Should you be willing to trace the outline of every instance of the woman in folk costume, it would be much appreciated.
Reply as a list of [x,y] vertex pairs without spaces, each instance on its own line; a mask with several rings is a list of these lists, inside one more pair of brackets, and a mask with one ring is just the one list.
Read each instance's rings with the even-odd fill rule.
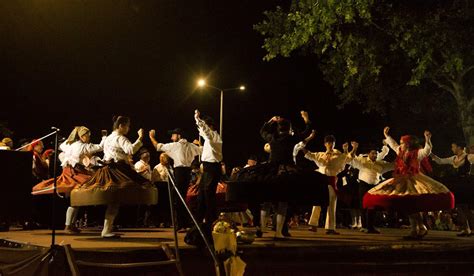
[[27,150],[32,152],[33,154],[32,172],[34,177],[37,182],[42,181],[49,178],[49,169],[48,164],[45,159],[44,159],[42,154],[44,149],[44,145],[42,141],[40,140],[33,140],[33,142],[29,145]]
[[[57,179],[56,184],[58,193],[65,193],[68,197],[71,191],[78,185],[87,181],[91,176],[93,172],[90,168],[90,163],[89,161],[93,154],[102,151],[105,139],[104,135],[101,142],[99,145],[90,143],[90,130],[84,126],[77,126],[71,133],[66,141],[60,145],[62,166],[63,170],[61,175]],[[75,227],[75,222],[79,209],[71,206],[67,210],[66,215],[65,230],[71,233],[78,233],[81,231]],[[54,178],[52,178],[41,182],[33,187],[32,195],[50,194],[54,192]]]
[[101,235],[104,238],[111,238],[118,237],[116,234],[112,233],[113,223],[121,204],[142,205],[149,205],[157,203],[157,189],[146,179],[139,175],[128,161],[128,156],[132,155],[138,151],[142,145],[142,141],[144,133],[143,128],[138,131],[139,138],[132,144],[125,136],[130,131],[130,121],[129,117],[119,116],[114,118],[113,131],[105,140],[103,144],[105,166],[96,171],[94,175],[86,182],[76,187],[71,193],[71,206],[108,205],[105,215],[104,226]]
[[425,146],[421,149],[417,147],[413,136],[406,135],[401,137],[399,146],[393,138],[389,136],[389,127],[385,127],[384,132],[387,143],[397,154],[395,165],[394,177],[383,182],[366,193],[363,199],[364,208],[373,209],[379,208],[403,211],[409,214],[409,219],[411,227],[410,235],[404,238],[411,239],[421,239],[429,232],[424,224],[421,212],[442,210],[454,208],[454,195],[442,184],[420,172],[420,165],[421,161],[431,154],[431,134],[428,130],[424,132],[425,140]]

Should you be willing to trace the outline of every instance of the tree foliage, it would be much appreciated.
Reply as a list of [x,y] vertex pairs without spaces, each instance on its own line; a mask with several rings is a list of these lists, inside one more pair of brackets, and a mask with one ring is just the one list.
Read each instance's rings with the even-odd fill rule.
[[297,50],[317,55],[319,59],[319,65],[327,81],[333,85],[343,105],[350,102],[363,103],[369,110],[382,112],[393,103],[394,96],[420,88],[423,83],[430,82],[453,96],[457,104],[465,135],[474,137],[474,120],[472,114],[474,110],[473,88],[474,54],[474,2],[454,0],[411,0],[390,1],[386,0],[294,0],[289,8],[278,7],[274,10],[265,12],[265,19],[253,27],[265,37],[263,47],[267,52],[264,60],[270,60],[279,56],[288,57]]

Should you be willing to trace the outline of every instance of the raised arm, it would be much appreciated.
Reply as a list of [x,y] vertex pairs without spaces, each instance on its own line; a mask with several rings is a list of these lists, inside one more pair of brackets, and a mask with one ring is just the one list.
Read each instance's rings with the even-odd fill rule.
[[377,153],[377,157],[376,160],[379,161],[383,160],[388,154],[389,152],[389,147],[385,144],[385,140],[384,142],[384,146],[383,144],[381,151]]
[[195,117],[196,125],[198,126],[199,134],[199,135],[208,140],[213,140],[214,135],[212,130],[210,128],[205,122],[205,121],[200,118],[200,114],[199,110],[195,110]]
[[445,158],[441,158],[433,153],[431,153],[430,156],[432,160],[436,163],[440,165],[452,165],[454,160],[455,156],[453,156]]
[[103,136],[100,144],[96,144],[90,143],[86,144],[84,148],[84,153],[82,154],[90,155],[94,154],[98,152],[101,152],[103,149],[104,142],[106,138],[106,136]]
[[431,154],[432,147],[431,138],[432,134],[428,131],[426,131],[424,132],[425,140],[425,144],[424,148],[419,150],[418,153],[418,160],[422,160],[423,159]]
[[122,136],[120,136],[118,142],[120,146],[125,153],[129,155],[133,155],[134,154],[140,149],[143,144],[142,143],[143,136],[144,134],[144,130],[142,129],[141,128],[138,132],[138,139],[132,144],[126,137]]
[[276,132],[276,125],[275,127],[276,122],[280,119],[278,116],[274,116],[268,121],[264,124],[260,130],[260,134],[263,139],[267,142],[270,142],[273,138]]
[[390,129],[389,127],[385,127],[384,130],[384,135],[386,139],[385,140],[389,147],[393,150],[398,154],[400,145],[389,135],[389,131]]
[[304,111],[301,111],[300,113],[302,118],[303,118],[305,124],[305,128],[303,131],[293,134],[297,137],[302,140],[306,138],[310,135],[313,130],[312,129],[311,121],[310,121],[308,112]]

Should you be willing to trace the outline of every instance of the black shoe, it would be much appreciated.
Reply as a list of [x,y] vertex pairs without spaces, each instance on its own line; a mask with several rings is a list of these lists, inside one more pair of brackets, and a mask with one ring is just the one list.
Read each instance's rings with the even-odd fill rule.
[[263,233],[259,228],[256,232],[256,237],[258,238],[262,238],[263,237]]
[[366,233],[369,234],[380,234],[380,230],[379,232],[378,230],[374,228],[372,229],[368,229]]
[[291,237],[292,235],[287,231],[283,231],[282,234],[284,237]]
[[288,239],[289,238],[283,237],[274,237],[274,241],[287,241]]
[[404,236],[403,239],[406,240],[421,240],[422,238],[422,236],[418,235],[414,236],[410,235],[406,236]]
[[326,234],[329,235],[340,235],[340,233],[334,230],[326,230]]
[[459,233],[456,235],[459,237],[468,237],[472,235],[472,233],[468,233],[463,232]]

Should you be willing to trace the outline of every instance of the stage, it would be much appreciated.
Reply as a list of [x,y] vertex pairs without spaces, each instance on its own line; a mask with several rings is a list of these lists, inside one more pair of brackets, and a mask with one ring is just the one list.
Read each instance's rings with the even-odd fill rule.
[[[326,235],[322,229],[315,233],[308,231],[306,226],[291,230],[292,237],[285,241],[273,241],[273,232],[269,231],[265,233],[263,238],[257,239],[250,245],[240,245],[241,257],[247,264],[247,275],[291,275],[297,273],[302,275],[327,274],[392,274],[414,272],[418,274],[460,274],[471,275],[474,271],[474,236],[465,238],[457,237],[456,232],[442,231],[430,231],[429,235],[420,241],[406,241],[401,238],[408,233],[408,229],[380,229],[383,234],[377,235],[363,233],[356,230],[340,229],[341,236]],[[172,247],[173,237],[172,229],[150,228],[120,229],[121,238],[108,240],[99,237],[100,229],[87,229],[78,235],[69,235],[62,231],[57,231],[56,244],[70,244],[77,260],[101,262],[142,262],[166,258],[161,249],[161,243],[167,243]],[[186,275],[212,275],[213,270],[211,257],[205,250],[186,245],[183,241],[184,234],[178,234],[180,253]],[[11,240],[11,244],[22,244],[24,248],[48,248],[51,242],[50,235],[51,231],[45,230],[26,231],[13,229],[12,231],[0,233],[0,237],[5,247]],[[94,269],[79,266],[82,275],[154,275],[154,273],[176,274],[176,267],[134,269],[130,270]]]

